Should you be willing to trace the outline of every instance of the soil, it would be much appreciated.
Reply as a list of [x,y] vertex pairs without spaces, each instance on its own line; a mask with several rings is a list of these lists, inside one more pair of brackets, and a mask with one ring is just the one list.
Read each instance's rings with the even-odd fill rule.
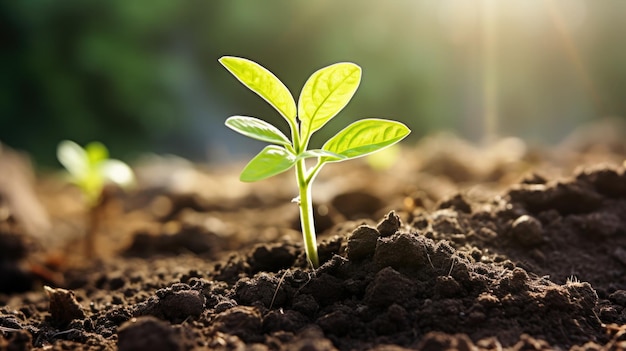
[[[626,171],[622,162],[626,156],[626,139],[587,127],[556,148],[532,148],[517,139],[506,139],[481,149],[448,135],[428,136],[413,148],[406,147],[395,167],[376,171],[362,160],[330,165],[321,173],[314,190],[321,268],[309,268],[301,244],[297,206],[290,201],[295,193],[291,172],[259,183],[239,183],[237,175],[241,165],[203,167],[172,158],[149,159],[136,165],[140,187],[130,192],[107,188],[100,204],[89,214],[76,190],[51,174],[34,179],[22,157],[4,147],[1,157],[5,174],[0,192],[0,350],[510,350],[626,350]],[[91,244],[86,243],[88,225],[96,226]]]

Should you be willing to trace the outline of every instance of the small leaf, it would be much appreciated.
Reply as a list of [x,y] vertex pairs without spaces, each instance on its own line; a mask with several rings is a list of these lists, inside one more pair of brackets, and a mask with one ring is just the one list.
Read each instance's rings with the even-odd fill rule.
[[262,120],[256,118],[244,116],[233,116],[228,118],[225,122],[226,126],[239,133],[249,137],[255,139],[267,142],[286,146],[291,145],[290,141],[282,132],[272,125]]
[[[341,155],[348,159],[364,156],[396,143],[406,137],[411,132],[404,124],[394,121],[379,119],[364,119],[353,123],[338,133],[324,144],[322,149],[328,151]],[[334,160],[327,160],[332,162]]]
[[57,147],[57,158],[60,162],[74,178],[78,179],[83,178],[87,175],[89,167],[89,160],[87,154],[83,148],[74,142],[69,140],[62,140]]
[[318,130],[322,127],[347,105],[359,86],[361,77],[361,69],[357,64],[346,62],[331,65],[321,69],[312,74],[305,84],[299,98],[298,105],[298,116],[301,122],[301,136],[303,141],[307,141],[311,134]]
[[127,187],[132,185],[135,183],[135,179],[134,174],[131,168],[125,163],[119,160],[113,159],[105,160],[99,164],[99,172],[106,180],[117,184],[123,187]]
[[108,150],[105,145],[100,142],[95,141],[91,142],[85,146],[85,151],[91,165],[94,165],[100,162],[109,158],[109,154]]
[[247,164],[240,176],[240,180],[246,182],[252,182],[264,179],[283,172],[292,167],[296,161],[296,157],[284,148],[275,145],[271,145],[266,147]]
[[286,86],[272,73],[260,65],[250,60],[244,58],[228,56],[225,56],[219,59],[219,62],[235,76],[240,82],[260,96],[276,109],[291,125],[296,125],[296,115],[297,111],[294,99]]

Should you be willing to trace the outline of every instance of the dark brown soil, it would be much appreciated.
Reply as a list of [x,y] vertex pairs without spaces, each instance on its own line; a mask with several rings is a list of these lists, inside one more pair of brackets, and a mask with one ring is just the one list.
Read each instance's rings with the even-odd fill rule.
[[38,180],[34,190],[51,218],[44,234],[14,205],[15,191],[0,188],[0,350],[202,350],[567,350],[626,350],[626,172],[622,164],[626,149],[620,140],[570,139],[567,150],[543,151],[525,149],[518,141],[507,140],[486,149],[477,149],[448,136],[426,138],[391,170],[375,172],[363,162],[328,166],[314,186],[322,266],[314,271],[307,267],[300,240],[297,207],[289,201],[295,192],[290,173],[256,184],[241,184],[236,180],[239,166],[204,169],[165,160],[137,168],[143,187],[129,194],[111,190],[99,208],[100,220],[95,245],[97,257],[84,257],[85,212],[75,191],[50,177]]

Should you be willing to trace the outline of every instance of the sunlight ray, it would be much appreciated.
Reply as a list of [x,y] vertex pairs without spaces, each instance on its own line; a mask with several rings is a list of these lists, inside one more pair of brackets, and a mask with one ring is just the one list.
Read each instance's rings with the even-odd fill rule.
[[488,143],[493,142],[497,137],[498,122],[497,63],[496,53],[497,47],[496,10],[496,0],[481,0],[481,11],[482,19],[481,23],[482,47],[482,84],[483,124],[483,142]]
[[593,79],[582,58],[578,47],[575,43],[555,0],[544,0],[551,20],[559,37],[567,58],[573,66],[577,77],[583,85],[583,87],[593,104],[597,115],[603,115],[606,110],[604,105],[602,96],[595,86]]

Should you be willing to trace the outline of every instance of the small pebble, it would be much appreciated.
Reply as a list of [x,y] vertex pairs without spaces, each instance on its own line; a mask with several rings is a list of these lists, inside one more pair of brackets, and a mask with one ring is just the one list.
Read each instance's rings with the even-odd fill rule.
[[511,235],[517,242],[526,247],[532,247],[543,243],[543,231],[541,222],[535,218],[527,215],[522,215],[513,222],[511,229]]

